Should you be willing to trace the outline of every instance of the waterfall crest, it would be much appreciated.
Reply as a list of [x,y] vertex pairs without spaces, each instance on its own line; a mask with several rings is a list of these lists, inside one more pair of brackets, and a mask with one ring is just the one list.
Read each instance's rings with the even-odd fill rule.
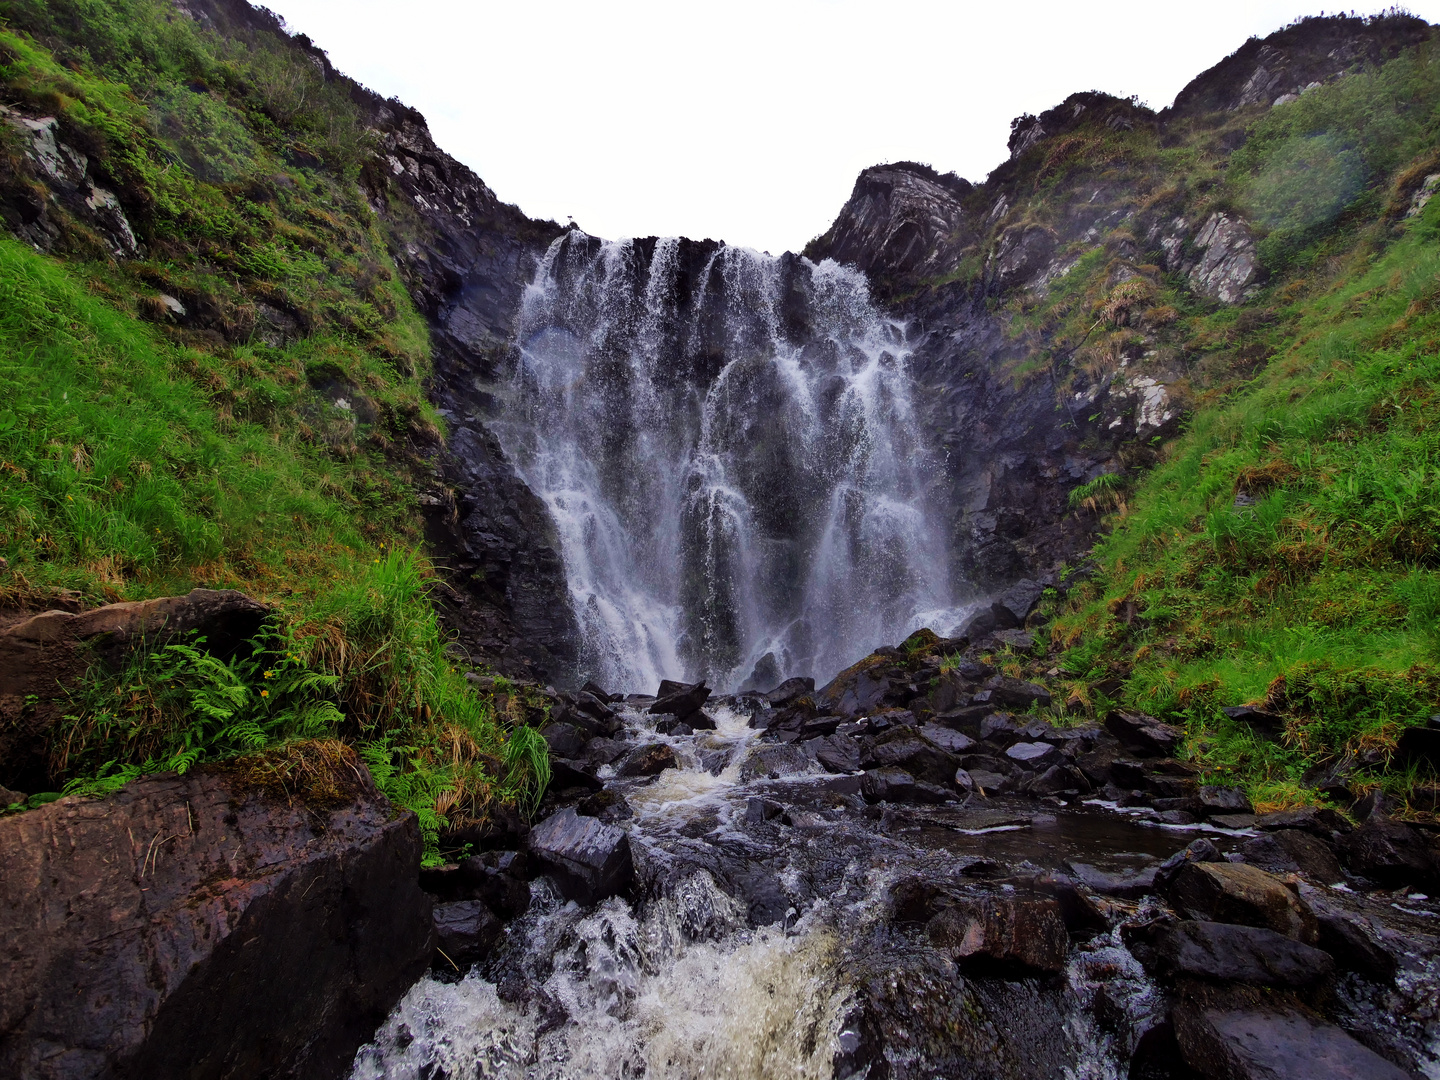
[[603,241],[572,229],[551,245],[523,299],[515,357],[493,427],[527,484],[544,500],[556,523],[581,637],[581,673],[612,689],[652,692],[661,678],[704,678],[722,689],[804,674],[824,679],[877,645],[897,640],[924,621],[943,623],[951,607],[948,543],[925,496],[938,471],[915,420],[905,327],[877,311],[861,273],[835,264],[679,239]]

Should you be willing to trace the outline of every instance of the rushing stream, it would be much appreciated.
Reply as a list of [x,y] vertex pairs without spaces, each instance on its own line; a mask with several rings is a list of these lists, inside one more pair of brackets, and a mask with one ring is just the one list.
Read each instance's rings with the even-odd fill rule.
[[[1151,866],[1188,840],[1187,832],[1144,825],[1097,807],[1038,809],[1033,802],[990,800],[981,805],[866,807],[855,777],[828,775],[785,746],[759,740],[743,709],[713,707],[717,730],[658,736],[651,718],[630,708],[623,712],[630,738],[671,746],[679,764],[653,778],[613,779],[635,813],[628,823],[641,901],[611,898],[590,909],[564,900],[541,878],[528,913],[511,923],[490,957],[461,977],[430,976],[415,986],[357,1060],[354,1079],[393,1078],[817,1078],[860,1076],[1052,1075],[1079,1078],[1123,1078],[1138,1040],[1157,1020],[1157,991],[1112,931],[1075,947],[1062,979],[966,978],[919,934],[893,926],[884,896],[907,873],[966,874],[982,881],[1003,858],[1037,873],[1078,857],[1116,874]],[[1095,995],[1103,984],[1108,1012],[1103,1028],[1095,1019]],[[787,808],[770,821],[755,813],[756,803]]]
[[662,678],[705,679],[724,690],[752,681],[766,688],[795,673],[823,679],[875,646],[926,624],[945,632],[954,622],[947,541],[927,500],[937,469],[914,421],[905,327],[874,308],[862,273],[834,264],[676,239],[608,242],[572,230],[554,242],[527,291],[520,316],[518,357],[492,426],[529,486],[544,499],[558,528],[571,598],[581,631],[581,673],[613,689],[650,692]]

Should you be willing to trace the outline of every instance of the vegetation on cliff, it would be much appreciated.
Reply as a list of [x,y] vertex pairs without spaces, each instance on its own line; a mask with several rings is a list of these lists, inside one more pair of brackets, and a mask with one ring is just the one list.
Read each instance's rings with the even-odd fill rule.
[[[0,200],[8,224],[32,243],[0,235],[0,366],[8,393],[0,404],[0,599],[13,610],[140,599],[203,587],[244,589],[277,612],[255,652],[227,665],[180,646],[141,656],[127,672],[102,674],[73,694],[73,712],[52,753],[52,779],[113,786],[142,769],[183,768],[208,758],[297,739],[338,736],[362,745],[391,794],[421,813],[432,840],[442,815],[482,817],[491,801],[531,798],[544,771],[543,742],[523,724],[524,710],[478,694],[455,668],[428,596],[433,575],[422,551],[416,488],[442,429],[424,394],[429,334],[400,280],[360,181],[372,138],[344,83],[327,80],[307,53],[276,34],[216,34],[161,0],[13,0],[0,6],[0,86],[12,110],[0,116]],[[134,257],[120,259],[85,204],[56,197],[66,180],[86,191],[116,192],[136,244]],[[47,182],[29,142],[46,136],[23,120],[52,118],[58,166]]]

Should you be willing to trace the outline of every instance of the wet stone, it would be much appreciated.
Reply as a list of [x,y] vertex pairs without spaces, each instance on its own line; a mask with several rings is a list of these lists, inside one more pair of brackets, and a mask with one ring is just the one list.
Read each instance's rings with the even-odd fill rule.
[[1152,866],[1141,870],[1128,870],[1122,873],[1108,872],[1082,862],[1068,861],[1067,865],[1076,882],[1093,892],[1102,895],[1134,900],[1153,892],[1156,868]]
[[759,797],[747,797],[744,817],[747,824],[759,824],[780,817],[784,812],[784,807],[779,803]]
[[826,738],[814,740],[806,745],[806,749],[813,753],[818,763],[831,773],[847,773],[857,771],[860,767],[860,748],[855,739],[840,735],[832,735]]
[[1195,862],[1181,868],[1167,886],[1166,895],[1176,909],[1194,918],[1263,927],[1302,941],[1315,942],[1317,934],[1316,918],[1306,904],[1279,880],[1259,868],[1242,863],[1216,862]]
[[628,888],[633,871],[628,835],[621,829],[593,818],[579,816],[573,808],[566,808],[537,825],[529,836],[529,849],[551,872],[561,890],[567,897],[588,905]]
[[926,926],[931,942],[961,961],[986,961],[990,965],[1011,965],[1053,973],[1063,968],[1070,943],[1060,908],[1055,899],[1014,895],[958,898],[932,918]]
[[1105,718],[1105,728],[1127,746],[1158,756],[1167,757],[1173,754],[1184,736],[1177,728],[1165,724],[1146,714],[1114,710]]
[[501,932],[500,922],[484,903],[476,899],[435,905],[434,922],[437,938],[437,964],[453,963],[458,969],[474,963],[484,957]]
[[934,722],[929,722],[919,729],[920,734],[940,748],[950,753],[959,754],[970,750],[975,744],[975,740],[962,733]]
[[1403,823],[1392,821],[1380,815],[1373,815],[1365,823],[1342,840],[1341,849],[1349,868],[1353,873],[1391,887],[1405,885],[1440,886],[1440,854],[1418,831]]
[[1149,964],[1163,978],[1187,977],[1297,990],[1310,988],[1334,975],[1334,960],[1324,951],[1264,928],[1208,921],[1183,921],[1157,931],[1150,943]]
[[636,748],[627,755],[617,769],[617,775],[624,777],[645,777],[654,776],[667,769],[676,768],[677,762],[674,751],[669,745],[662,743],[650,743]]
[[741,766],[740,777],[742,781],[764,778],[776,779],[805,774],[815,771],[815,761],[802,746],[791,743],[760,745],[752,751]]
[[903,770],[895,767],[887,767],[866,772],[862,780],[862,795],[868,803],[910,801],[915,795],[915,778]]
[[1244,843],[1239,850],[1245,861],[1274,873],[1298,872],[1321,884],[1330,884],[1344,881],[1344,874],[1332,849],[1323,841],[1311,834],[1297,829],[1287,829],[1262,834]]
[[1209,818],[1216,814],[1250,813],[1253,809],[1250,801],[1242,789],[1232,787],[1203,785],[1198,788],[1197,797],[1202,816]]
[[975,787],[984,795],[998,795],[1006,793],[1014,789],[1014,783],[1008,776],[982,769],[972,769],[967,770]]
[[1057,762],[1061,756],[1059,750],[1051,744],[1042,742],[1018,742],[1011,745],[1005,752],[1006,756],[1025,767],[1033,769],[1044,769]]
[[1187,1063],[1203,1076],[1251,1080],[1403,1080],[1410,1075],[1372,1051],[1334,1025],[1294,1010],[1205,1008],[1196,1004],[1177,1007],[1174,1018],[1177,1039]]

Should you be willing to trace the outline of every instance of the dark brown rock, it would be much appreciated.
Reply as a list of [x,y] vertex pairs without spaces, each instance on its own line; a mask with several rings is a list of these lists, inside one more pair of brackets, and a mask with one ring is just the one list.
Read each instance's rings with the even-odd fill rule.
[[6,871],[0,878],[0,1031],[0,1075],[33,1078],[202,1075],[338,1077],[347,1071],[355,1051],[429,964],[435,950],[430,898],[417,885],[422,840],[413,814],[396,814],[356,763],[339,757],[328,794],[274,799],[239,782],[240,773],[201,772],[143,779],[100,801],[70,798],[0,820],[0,846]]
[[1306,904],[1280,881],[1259,868],[1242,863],[1216,862],[1193,862],[1180,869],[1166,887],[1166,896],[1177,910],[1194,919],[1228,922],[1266,928],[1307,943],[1314,943],[1318,932],[1315,917]]
[[654,776],[668,769],[676,767],[677,763],[674,751],[667,743],[650,743],[635,748],[623,760],[617,770],[618,775],[624,777]]
[[896,727],[862,744],[861,763],[868,767],[894,767],[903,769],[918,780],[937,785],[950,783],[960,763],[957,757],[941,749],[912,727]]
[[1403,885],[1421,885],[1428,888],[1440,882],[1440,857],[1420,833],[1408,825],[1387,819],[1382,815],[1372,815],[1369,819],[1342,840],[1340,845],[1346,864],[1353,873],[1391,887]]
[[1334,961],[1326,952],[1263,928],[1208,921],[1182,921],[1158,930],[1150,943],[1154,952],[1146,957],[1156,974],[1165,979],[1184,977],[1306,991],[1334,975]]
[[973,961],[1052,972],[1063,969],[1070,942],[1059,904],[1052,898],[1007,895],[958,898],[928,921],[927,932],[932,942],[958,960]]
[[1183,738],[1183,732],[1146,714],[1114,710],[1105,719],[1105,728],[1124,744],[1134,749],[1156,756],[1167,757],[1173,754]]
[[1409,1074],[1362,1045],[1338,1027],[1293,1009],[1229,1009],[1184,1003],[1173,1012],[1177,1040],[1188,1064],[1205,1076],[1233,1080],[1408,1080]]
[[437,904],[434,911],[434,922],[437,939],[437,966],[448,964],[459,970],[484,958],[501,931],[501,924],[485,903],[476,900]]
[[1200,785],[1196,792],[1199,809],[1202,816],[1208,818],[1218,814],[1250,813],[1253,809],[1251,801],[1241,788],[1212,785]]
[[1323,841],[1312,834],[1298,829],[1287,829],[1264,833],[1246,842],[1239,850],[1247,862],[1274,873],[1300,872],[1319,884],[1331,884],[1344,881],[1344,874],[1332,849]]

